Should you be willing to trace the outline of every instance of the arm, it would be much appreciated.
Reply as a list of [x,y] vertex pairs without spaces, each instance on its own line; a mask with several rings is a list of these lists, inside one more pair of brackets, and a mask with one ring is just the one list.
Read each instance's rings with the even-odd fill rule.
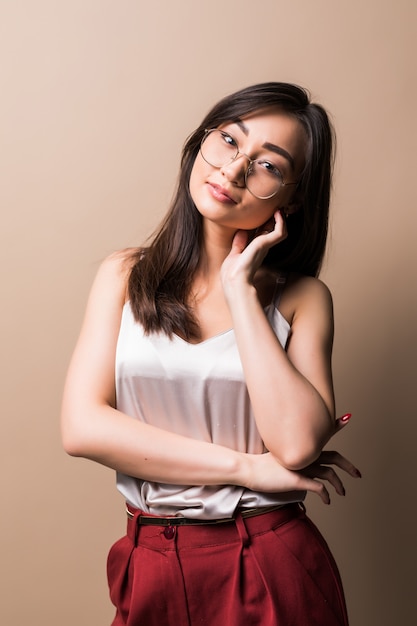
[[[318,494],[324,502],[328,502],[328,493],[323,483],[315,478],[329,481],[340,494],[339,481],[332,472],[320,470],[304,474],[287,470],[270,454],[255,455],[242,453],[220,446],[177,435],[140,422],[115,409],[114,365],[116,345],[122,310],[126,294],[127,271],[121,255],[114,255],[102,264],[92,288],[82,329],[70,365],[65,386],[62,408],[62,437],[65,450],[71,455],[85,457],[126,474],[146,480],[176,484],[212,485],[227,484],[240,485],[255,490],[271,492],[301,491],[308,490]],[[352,475],[352,466],[347,462],[338,466]]]
[[124,473],[144,479],[181,484],[238,484],[244,471],[243,456],[233,450],[179,436],[142,423],[122,413],[115,408],[114,368],[116,347],[123,305],[125,300],[128,269],[121,255],[113,255],[102,264],[91,291],[81,332],[70,365],[65,386],[62,407],[62,437],[65,450],[71,455],[85,457]]
[[223,286],[232,316],[239,350],[257,425],[266,446],[282,465],[294,470],[306,467],[318,457],[324,445],[335,432],[333,388],[330,363],[333,335],[332,301],[328,290],[320,281],[310,278],[302,278],[289,288],[294,306],[294,313],[291,338],[286,352],[280,344],[265,315],[253,283],[255,273],[269,248],[284,238],[286,233],[281,214],[276,213],[274,230],[270,233],[260,235],[246,246],[247,236],[242,230],[236,234],[231,252],[223,264],[222,273]]

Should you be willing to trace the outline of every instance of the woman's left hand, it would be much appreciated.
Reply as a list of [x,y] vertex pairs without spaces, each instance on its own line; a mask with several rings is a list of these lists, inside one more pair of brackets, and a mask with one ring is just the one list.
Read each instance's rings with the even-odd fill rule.
[[267,253],[270,248],[286,238],[288,234],[284,217],[280,211],[276,211],[273,217],[266,223],[256,230],[255,235],[251,241],[249,241],[249,232],[244,230],[238,230],[235,234],[230,252],[222,264],[221,275],[223,286],[226,292],[229,285],[243,282],[247,284],[253,284],[254,275],[261,265]]

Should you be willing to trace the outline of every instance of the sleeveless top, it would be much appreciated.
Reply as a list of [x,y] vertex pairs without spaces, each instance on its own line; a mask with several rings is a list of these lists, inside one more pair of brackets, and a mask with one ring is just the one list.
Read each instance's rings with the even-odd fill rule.
[[[233,329],[228,330],[199,343],[192,344],[175,335],[171,339],[164,333],[145,334],[141,325],[135,321],[129,301],[123,309],[116,354],[116,407],[126,414],[145,423],[192,438],[229,447],[238,451],[259,454],[266,451],[255,422]],[[272,493],[256,492],[236,485],[205,486],[164,484],[142,480],[117,473],[117,487],[129,504],[148,513],[161,516],[176,515],[200,519],[212,519],[232,517],[237,508],[248,508],[289,503],[303,500],[305,492]],[[265,313],[281,344],[285,348],[290,332],[290,326],[277,308],[280,291],[278,287],[272,301],[265,309]],[[277,287],[286,280],[278,277]]]

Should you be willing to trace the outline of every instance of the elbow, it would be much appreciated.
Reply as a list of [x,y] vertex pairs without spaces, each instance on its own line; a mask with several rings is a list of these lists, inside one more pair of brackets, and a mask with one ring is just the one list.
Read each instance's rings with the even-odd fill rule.
[[282,459],[281,463],[286,469],[294,471],[299,471],[306,468],[315,461],[316,461],[320,454],[322,450],[316,450],[308,451],[295,450],[292,454],[287,452]]
[[307,429],[300,434],[299,431],[288,433],[286,437],[279,441],[274,440],[273,444],[268,449],[286,469],[294,471],[299,471],[307,467],[316,461],[320,456],[325,445],[331,436],[331,429],[327,426],[323,428]]
[[62,411],[61,418],[61,441],[64,451],[69,455],[75,457],[87,457],[87,434],[85,431],[85,426],[83,429],[83,420],[75,419],[73,415],[64,410]]
[[67,427],[63,427],[61,431],[61,440],[64,451],[69,455],[75,457],[81,457],[85,456],[85,453],[82,439],[77,433],[72,431],[72,429]]
[[61,440],[64,451],[71,456],[95,460],[100,456],[103,446],[106,442],[112,444],[114,437],[114,430],[112,427],[112,420],[106,419],[108,409],[113,410],[108,403],[94,403],[90,402],[80,403],[64,402],[61,411]]
[[62,443],[64,451],[70,456],[75,457],[82,457],[84,456],[82,447],[73,439],[66,437],[62,437]]
[[321,453],[322,449],[319,445],[314,445],[310,443],[303,445],[297,444],[292,446],[288,445],[275,450],[270,450],[282,466],[289,470],[295,471],[299,471],[307,467],[318,459]]

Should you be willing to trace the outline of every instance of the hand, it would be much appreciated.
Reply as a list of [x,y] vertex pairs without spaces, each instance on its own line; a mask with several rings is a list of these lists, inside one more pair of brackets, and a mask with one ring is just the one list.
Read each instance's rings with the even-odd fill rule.
[[351,462],[336,451],[323,451],[317,460],[309,466],[298,473],[313,481],[319,486],[312,489],[307,487],[307,490],[316,492],[322,499],[325,504],[330,504],[330,496],[328,491],[324,484],[316,479],[327,480],[333,486],[337,494],[344,496],[345,492],[344,486],[340,478],[331,465],[337,466],[354,478],[361,478],[360,472]]
[[[337,452],[333,451],[323,451],[315,462],[310,465],[299,472],[305,477],[313,479],[320,487],[313,489],[322,499],[325,503],[330,504],[330,498],[329,493],[324,484],[317,481],[317,479],[326,480],[331,484],[339,495],[345,495],[345,490],[343,484],[338,475],[330,465],[334,465],[345,471],[354,478],[360,478],[362,473],[348,460]],[[333,436],[342,430],[348,423],[351,417],[350,412],[338,418],[335,422],[335,427]]]
[[250,457],[251,471],[249,484],[247,485],[250,489],[265,492],[278,492],[282,493],[294,491],[308,491],[317,494],[325,504],[330,504],[330,497],[329,492],[323,481],[328,481],[339,495],[345,495],[344,486],[339,476],[331,466],[336,466],[355,478],[360,477],[360,472],[350,461],[337,452],[333,451],[324,451],[315,462],[304,469],[299,471],[288,470],[278,463],[271,453],[256,455],[246,455]]
[[253,284],[254,275],[261,265],[269,249],[287,237],[287,231],[285,221],[280,211],[276,211],[273,217],[268,222],[257,229],[254,237],[248,244],[249,238],[249,232],[244,230],[238,230],[234,237],[231,250],[223,263],[221,271],[221,275],[223,286],[226,292],[229,285],[237,280],[241,279],[248,284]]

